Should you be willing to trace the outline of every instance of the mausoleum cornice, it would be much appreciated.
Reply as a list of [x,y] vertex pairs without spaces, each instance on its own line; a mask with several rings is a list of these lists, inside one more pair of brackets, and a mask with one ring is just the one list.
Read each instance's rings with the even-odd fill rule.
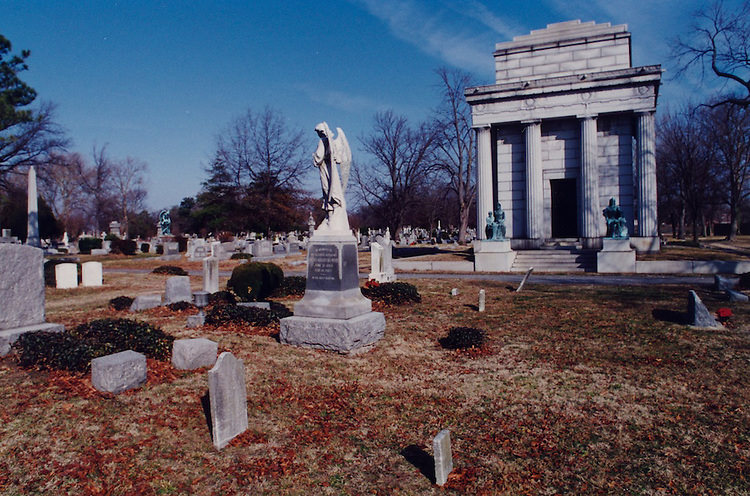
[[647,66],[557,77],[468,88],[465,93],[467,101],[472,107],[473,123],[475,127],[489,124],[539,119],[557,118],[580,115],[602,114],[616,112],[639,112],[655,110],[662,70],[660,65]]

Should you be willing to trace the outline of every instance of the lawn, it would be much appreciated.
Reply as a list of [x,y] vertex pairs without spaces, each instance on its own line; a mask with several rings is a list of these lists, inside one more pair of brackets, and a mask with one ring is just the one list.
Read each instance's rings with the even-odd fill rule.
[[[0,494],[406,494],[750,494],[750,445],[750,324],[748,306],[732,304],[733,315],[725,330],[696,330],[679,322],[687,300],[687,288],[674,286],[616,287],[528,285],[516,294],[502,282],[412,280],[423,297],[420,304],[382,308],[388,322],[385,337],[369,352],[351,357],[279,344],[276,327],[185,328],[186,314],[158,308],[136,315],[177,337],[207,337],[245,361],[250,430],[221,451],[213,449],[201,400],[207,391],[206,371],[178,372],[168,364],[149,360],[149,380],[145,387],[116,396],[96,392],[87,376],[21,369],[10,356],[0,360]],[[100,317],[133,317],[107,308],[109,298],[162,289],[165,275],[106,273],[104,289],[47,290],[48,320],[72,325]],[[443,489],[430,482],[431,439],[444,428],[451,429],[455,469]],[[489,343],[473,351],[447,351],[437,343],[453,325],[485,328]],[[698,292],[711,311],[730,305],[708,290]],[[479,313],[475,307],[479,288],[487,291],[487,312]],[[138,260],[139,267],[154,267],[162,262]],[[459,287],[460,296],[450,297],[450,287]],[[291,308],[294,298],[279,300]]]

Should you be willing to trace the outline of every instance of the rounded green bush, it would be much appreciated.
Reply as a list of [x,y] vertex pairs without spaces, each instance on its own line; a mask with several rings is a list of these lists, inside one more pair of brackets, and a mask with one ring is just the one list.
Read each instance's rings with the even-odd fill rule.
[[284,277],[282,269],[273,263],[249,262],[235,267],[227,284],[227,288],[236,294],[241,301],[256,301],[266,299],[276,288],[280,287]]
[[180,267],[169,265],[165,265],[154,268],[151,273],[158,274],[175,275],[180,276],[189,275],[186,271]]

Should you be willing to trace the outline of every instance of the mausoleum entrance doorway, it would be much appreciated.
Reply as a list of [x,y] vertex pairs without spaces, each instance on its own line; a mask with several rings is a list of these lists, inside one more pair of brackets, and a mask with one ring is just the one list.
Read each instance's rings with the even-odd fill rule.
[[551,202],[551,230],[552,238],[578,238],[578,227],[577,182],[575,178],[570,179],[558,179],[550,180]]

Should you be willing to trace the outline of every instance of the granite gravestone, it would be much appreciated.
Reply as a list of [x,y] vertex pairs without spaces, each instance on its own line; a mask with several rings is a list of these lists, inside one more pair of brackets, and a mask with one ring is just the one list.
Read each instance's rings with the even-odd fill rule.
[[180,302],[192,302],[192,295],[189,276],[171,276],[166,280],[165,287],[165,304],[169,305],[170,304]]
[[244,364],[228,352],[224,352],[219,355],[213,368],[208,373],[210,409],[213,444],[219,450],[226,446],[232,439],[243,432],[248,428],[247,407],[247,399]]
[[41,249],[19,244],[0,243],[0,308],[0,356],[4,356],[10,352],[10,347],[20,335],[26,332],[42,331],[61,332],[65,329],[62,324],[45,323],[45,291],[43,271],[43,253]]

